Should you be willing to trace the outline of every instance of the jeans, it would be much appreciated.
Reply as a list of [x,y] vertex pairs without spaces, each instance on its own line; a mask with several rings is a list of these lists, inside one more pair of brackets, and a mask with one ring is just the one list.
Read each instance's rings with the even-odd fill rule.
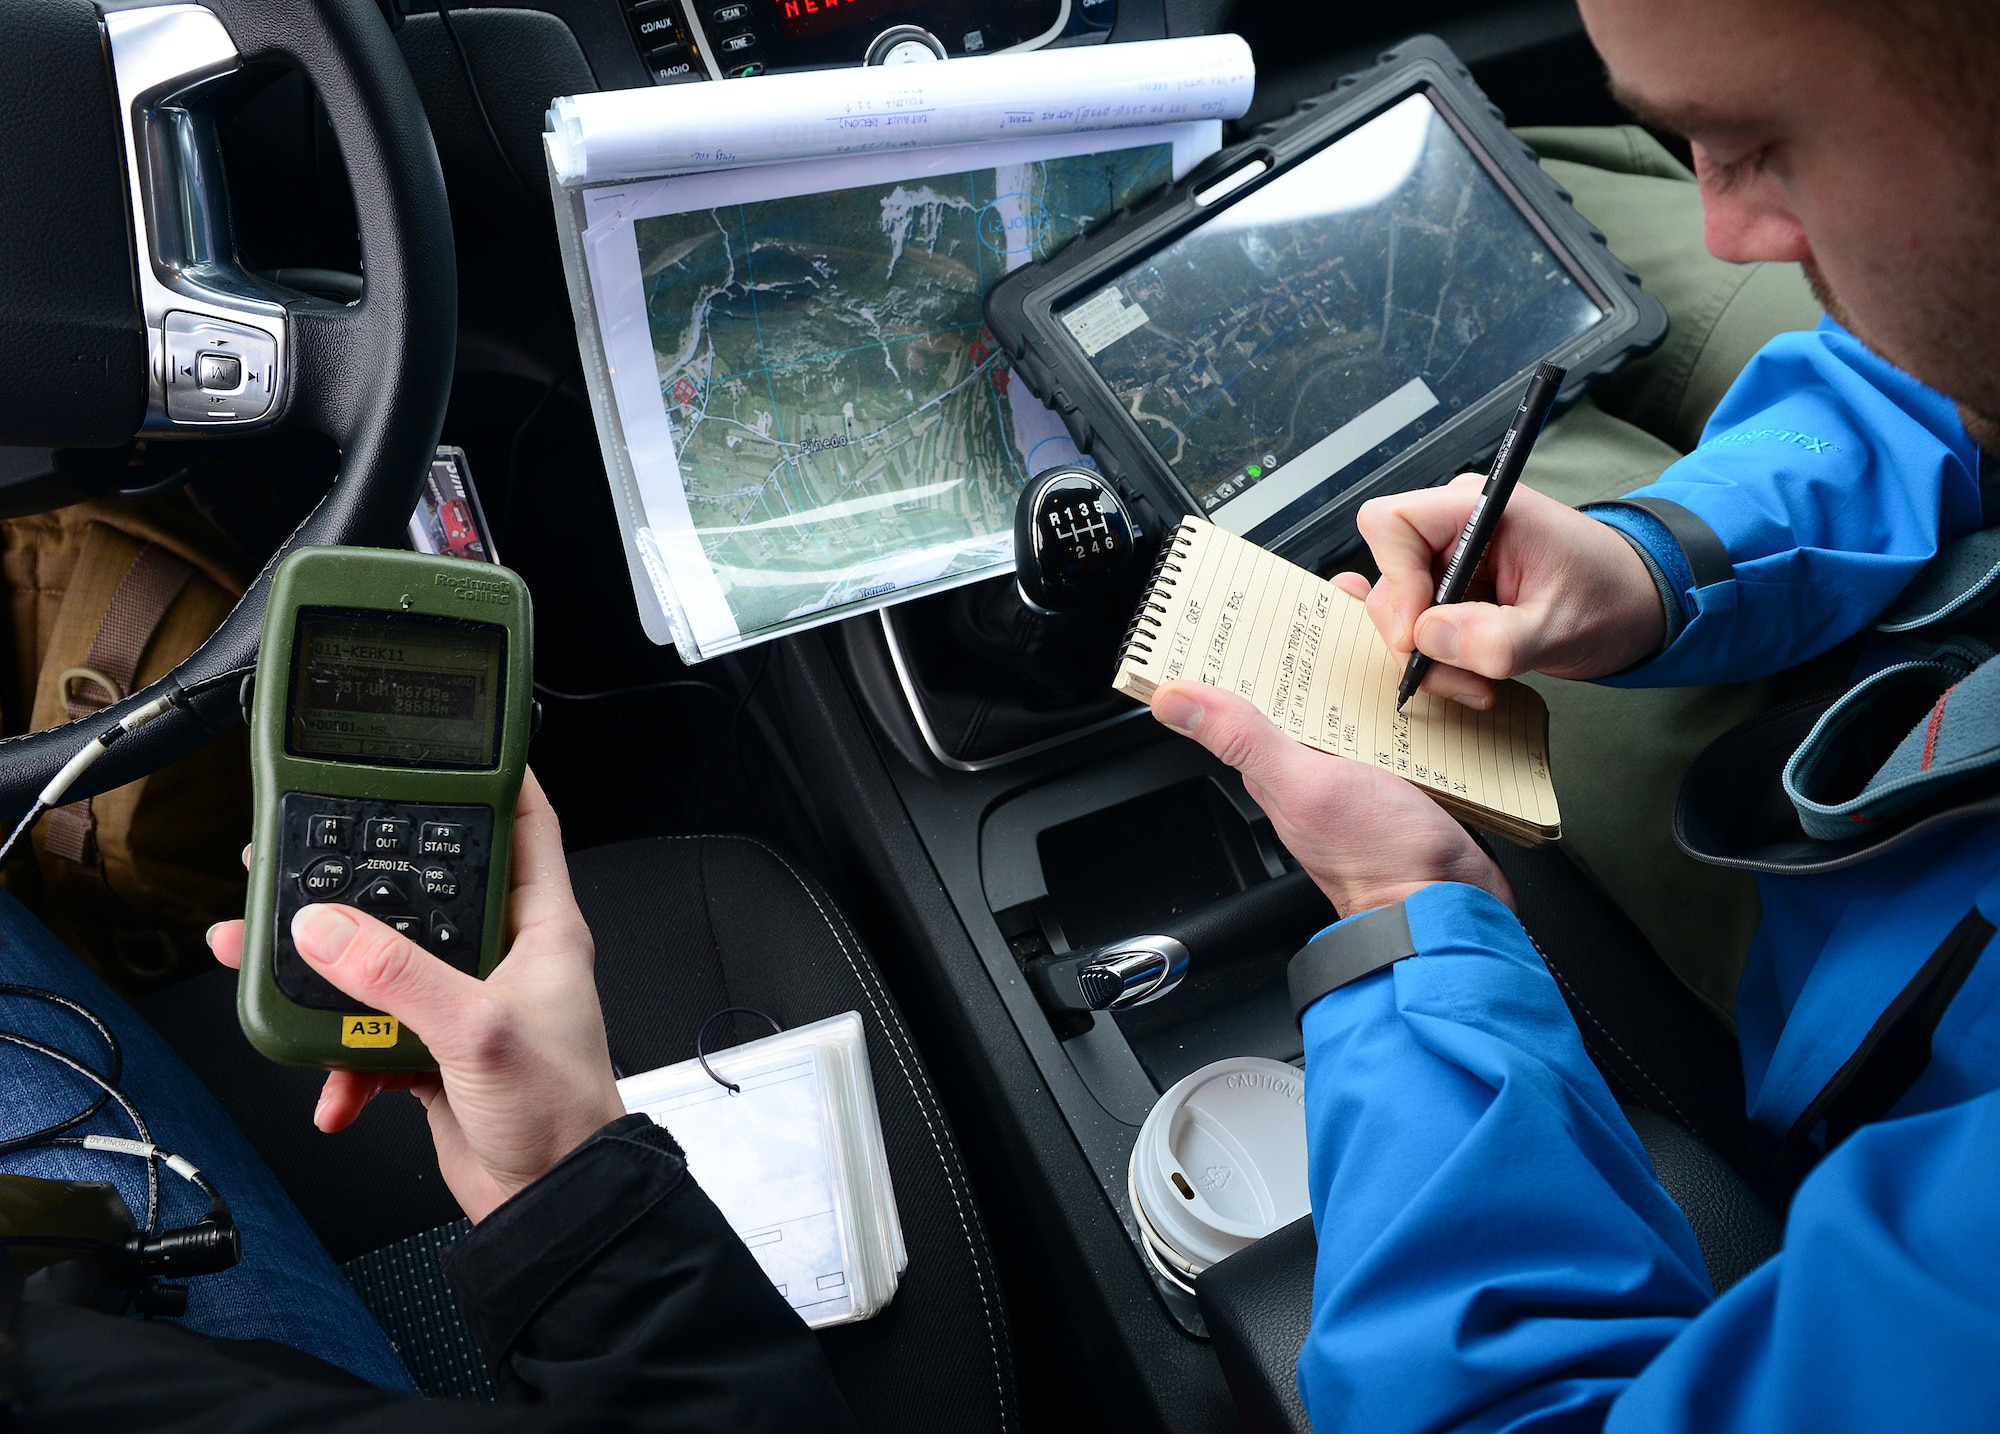
[[[265,1165],[207,1090],[153,1029],[8,894],[0,891],[0,982],[48,988],[84,1004],[114,1031],[124,1052],[120,1087],[148,1122],[156,1144],[193,1162],[227,1200],[242,1238],[242,1259],[229,1271],[192,1278],[183,1326],[202,1335],[233,1340],[266,1339],[318,1357],[386,1390],[416,1392],[395,1350]],[[47,1058],[0,1043],[0,1139],[52,1124],[89,1103],[96,1088]],[[146,1196],[144,1166],[134,1157],[70,1147],[33,1147],[0,1156],[0,1171],[48,1178],[111,1181],[142,1223]],[[0,1027],[54,1046],[102,1072],[106,1055],[96,1034],[72,1013],[24,998],[0,995]],[[206,1209],[206,1196],[164,1167],[160,1173],[162,1230],[193,1222]],[[71,1134],[137,1135],[121,1108],[113,1102]]]

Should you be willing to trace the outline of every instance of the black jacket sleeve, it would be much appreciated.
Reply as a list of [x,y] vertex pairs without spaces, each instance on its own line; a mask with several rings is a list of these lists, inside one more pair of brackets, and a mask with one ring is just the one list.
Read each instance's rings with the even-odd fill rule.
[[613,1122],[460,1240],[446,1256],[446,1272],[505,1399],[560,1408],[603,1408],[633,1416],[632,1427],[653,1431],[848,1431],[854,1427],[811,1332],[783,1299],[691,1175],[673,1137],[640,1114]]
[[0,1427],[27,1431],[230,1431],[234,1434],[491,1434],[584,1430],[661,1434],[716,1430],[851,1434],[855,1427],[811,1332],[783,1300],[691,1176],[673,1138],[641,1115],[610,1123],[460,1241],[447,1258],[447,1273],[503,1392],[501,1404],[438,1403],[384,1393],[310,1357],[256,1342],[205,1341],[165,1322],[141,1322],[21,1299],[20,1279],[0,1280]]

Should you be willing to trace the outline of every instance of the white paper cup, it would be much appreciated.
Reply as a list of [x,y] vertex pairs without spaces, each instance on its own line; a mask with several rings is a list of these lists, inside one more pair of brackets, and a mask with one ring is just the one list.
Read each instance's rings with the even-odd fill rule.
[[1151,1254],[1191,1276],[1309,1212],[1302,1072],[1286,1063],[1258,1057],[1236,1057],[1210,1064],[1182,1079],[1160,1098],[1141,1128],[1130,1162],[1130,1191]]

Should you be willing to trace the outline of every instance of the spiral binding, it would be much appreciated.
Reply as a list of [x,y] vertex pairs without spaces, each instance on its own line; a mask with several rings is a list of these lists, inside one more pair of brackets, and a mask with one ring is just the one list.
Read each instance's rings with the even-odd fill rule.
[[1184,570],[1178,559],[1184,559],[1197,531],[1185,518],[1171,537],[1164,543],[1148,578],[1141,603],[1121,639],[1120,664],[1130,660],[1135,653],[1150,656],[1163,625],[1166,603],[1178,581],[1174,575]]

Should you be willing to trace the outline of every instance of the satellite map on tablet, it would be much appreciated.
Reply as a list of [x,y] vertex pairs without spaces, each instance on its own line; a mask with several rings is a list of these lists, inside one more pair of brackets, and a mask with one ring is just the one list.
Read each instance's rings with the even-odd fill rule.
[[1147,437],[1214,522],[1245,534],[1280,513],[1308,511],[1602,319],[1603,313],[1422,93],[1394,105],[1063,310],[1061,321]]
[[1172,181],[1171,143],[642,219],[634,224],[650,335],[679,470],[700,542],[743,633],[912,584],[1011,562],[1011,529],[1017,496],[1031,469],[1076,456],[1058,421],[1012,377],[983,326],[983,295],[1010,270],[1047,254],[1109,214],[1149,196]]

